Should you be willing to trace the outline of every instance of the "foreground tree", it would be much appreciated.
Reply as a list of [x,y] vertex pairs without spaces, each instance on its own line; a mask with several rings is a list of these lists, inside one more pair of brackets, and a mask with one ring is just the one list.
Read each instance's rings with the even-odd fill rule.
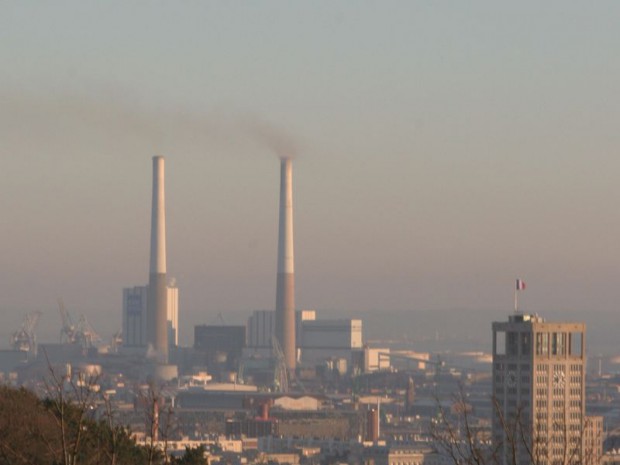
[[41,400],[33,393],[24,389],[15,389],[0,385],[0,465],[130,465],[147,463],[149,454],[145,448],[137,445],[125,427],[111,425],[105,420],[95,420],[85,406],[71,401],[65,396],[62,401],[57,398]]
[[173,465],[206,465],[209,463],[205,457],[205,447],[201,445],[195,448],[186,447],[185,453],[182,457],[173,459],[171,463]]
[[517,406],[509,417],[503,414],[504,410],[495,397],[492,401],[494,420],[496,424],[493,438],[488,425],[481,425],[474,418],[463,387],[453,397],[451,409],[447,410],[437,401],[438,412],[431,425],[431,434],[439,451],[447,455],[455,465],[598,465],[600,461],[600,453],[597,449],[600,444],[600,438],[588,437],[592,432],[592,417],[585,417],[579,429],[575,429],[575,425],[566,421],[569,412],[565,406],[564,411],[549,425],[542,416],[540,421],[531,422],[531,412],[521,405]]

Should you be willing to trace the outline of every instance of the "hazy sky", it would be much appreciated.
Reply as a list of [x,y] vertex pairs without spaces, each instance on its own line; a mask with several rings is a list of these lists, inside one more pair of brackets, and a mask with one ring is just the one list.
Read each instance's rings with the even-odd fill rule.
[[416,325],[416,311],[495,309],[500,320],[511,310],[515,277],[523,278],[529,287],[522,297],[524,309],[543,313],[548,309],[611,314],[620,302],[620,211],[620,129],[620,2],[516,2],[314,1],[310,2],[106,1],[0,2],[0,205],[2,218],[0,233],[0,335],[6,342],[26,311],[43,310],[42,328],[55,337],[60,325],[55,299],[61,295],[70,311],[85,314],[98,331],[106,336],[121,327],[121,288],[147,283],[150,215],[151,155],[166,155],[168,270],[179,281],[184,342],[191,343],[189,325],[214,322],[219,311],[231,322],[253,309],[274,307],[275,295],[278,185],[279,166],[266,132],[297,155],[294,165],[295,236],[298,307],[322,309],[323,315],[374,311],[407,314],[406,324]]

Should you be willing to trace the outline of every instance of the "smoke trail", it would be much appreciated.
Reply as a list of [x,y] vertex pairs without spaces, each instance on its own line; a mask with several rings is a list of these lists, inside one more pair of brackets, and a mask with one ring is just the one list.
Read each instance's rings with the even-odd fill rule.
[[246,126],[249,133],[259,144],[264,146],[272,151],[280,158],[293,158],[297,156],[299,152],[299,147],[297,142],[290,134],[285,132],[281,129],[269,124],[265,121],[257,118],[247,120]]
[[150,107],[134,97],[117,94],[111,95],[101,94],[97,96],[62,95],[51,97],[0,95],[0,135],[37,134],[42,146],[51,141],[53,146],[64,147],[82,143],[95,132],[98,140],[116,147],[126,144],[134,154],[136,143],[150,153],[176,153],[190,146],[202,152],[206,148],[233,148],[240,144],[253,145],[262,150],[274,153],[279,157],[293,157],[299,154],[299,146],[296,140],[287,132],[270,124],[263,118],[255,115],[231,112],[217,111],[203,114],[184,108],[160,108]]

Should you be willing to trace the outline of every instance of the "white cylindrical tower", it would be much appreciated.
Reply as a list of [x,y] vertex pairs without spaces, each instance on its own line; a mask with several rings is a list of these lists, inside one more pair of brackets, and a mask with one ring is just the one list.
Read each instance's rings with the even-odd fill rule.
[[292,160],[288,158],[281,158],[280,196],[279,221],[278,257],[277,272],[276,308],[276,336],[284,354],[286,364],[289,370],[294,371],[296,364],[295,308],[294,261],[293,234],[293,210],[292,187]]
[[150,254],[149,287],[147,301],[147,342],[152,350],[152,354],[157,362],[164,364],[168,363],[167,303],[166,264],[166,239],[165,216],[164,163],[164,156],[154,156],[153,161],[153,175],[152,208]]

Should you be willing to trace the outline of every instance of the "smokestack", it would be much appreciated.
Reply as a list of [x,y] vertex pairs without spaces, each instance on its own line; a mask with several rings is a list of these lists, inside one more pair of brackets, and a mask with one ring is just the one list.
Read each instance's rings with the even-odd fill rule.
[[295,315],[294,280],[293,218],[292,189],[292,162],[290,158],[281,158],[280,196],[279,225],[276,303],[276,336],[283,352],[288,370],[294,371],[296,362]]
[[151,228],[149,285],[147,301],[147,341],[154,351],[157,362],[164,364],[168,363],[167,303],[166,272],[166,249],[165,216],[164,171],[164,156],[153,156],[153,165],[152,215]]

